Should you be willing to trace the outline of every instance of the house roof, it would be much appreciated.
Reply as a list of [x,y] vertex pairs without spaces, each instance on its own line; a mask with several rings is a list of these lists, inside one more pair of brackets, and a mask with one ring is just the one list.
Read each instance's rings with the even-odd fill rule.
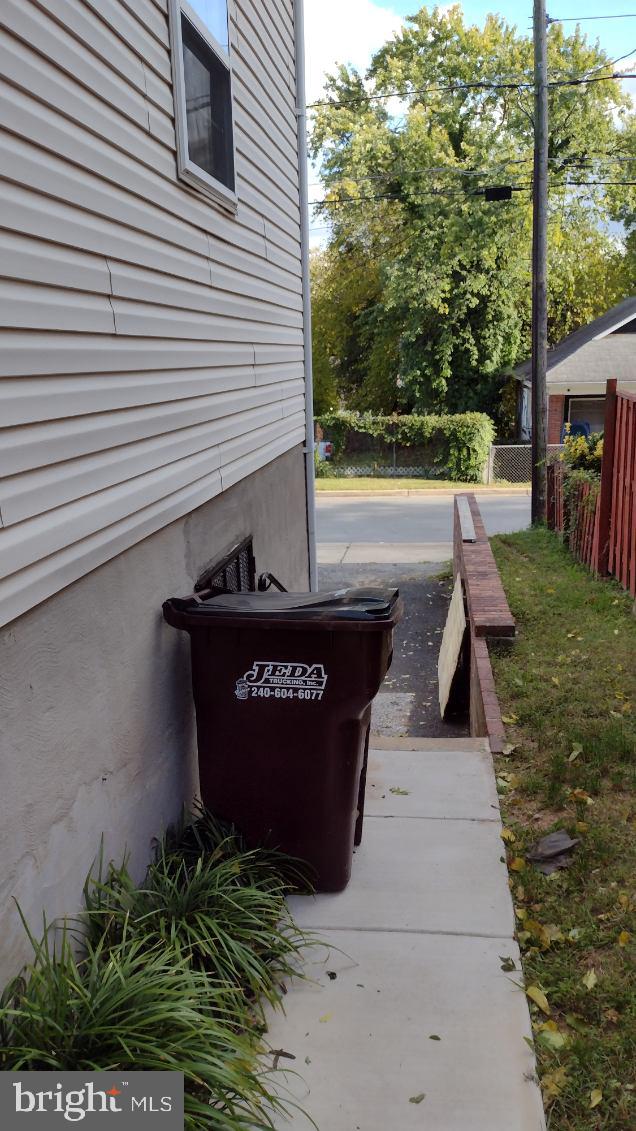
[[[605,338],[636,317],[636,296],[630,296],[590,323],[576,330],[547,352],[547,368],[548,374],[587,346]],[[598,369],[598,379],[601,379],[602,371],[607,368],[604,351],[597,346],[590,351],[594,358],[590,357],[593,367]],[[636,351],[629,339],[617,345],[621,353],[625,353],[632,363],[636,375]],[[531,361],[529,359],[514,369],[515,376],[522,380],[529,379],[531,372]]]

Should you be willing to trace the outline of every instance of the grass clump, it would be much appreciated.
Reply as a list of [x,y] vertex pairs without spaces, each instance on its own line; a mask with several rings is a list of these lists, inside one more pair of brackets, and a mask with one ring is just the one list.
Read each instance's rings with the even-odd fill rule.
[[[636,929],[636,627],[631,598],[612,582],[596,580],[573,560],[554,535],[542,529],[493,538],[492,545],[519,633],[513,652],[492,655],[496,681],[511,744],[497,763],[503,815],[510,834],[511,885],[527,984],[538,985],[548,997],[549,1017],[531,1005],[541,1080],[551,1131],[631,1131],[636,1125],[636,990],[634,968]],[[569,868],[545,877],[525,859],[529,848],[543,835],[562,828],[579,841]]]
[[168,833],[161,841],[143,884],[137,888],[125,864],[88,879],[85,890],[86,910],[74,931],[64,925],[53,942],[46,926],[42,942],[29,935],[35,955],[28,969],[8,986],[0,1001],[0,1070],[172,1070],[184,1072],[186,1129],[228,1131],[274,1127],[273,1117],[288,1108],[270,1084],[271,1071],[263,1068],[266,1052],[262,998],[277,1006],[285,989],[281,979],[296,973],[300,950],[311,941],[293,923],[285,905],[286,892],[308,886],[299,863],[267,850],[246,850],[238,836],[201,809],[196,820]]
[[85,891],[87,935],[96,946],[103,937],[112,945],[126,937],[151,950],[161,947],[187,957],[194,968],[207,974],[213,983],[250,1000],[256,1011],[263,999],[276,1006],[280,1000],[282,979],[296,973],[298,952],[307,942],[307,936],[294,925],[284,898],[289,891],[308,886],[302,871],[294,861],[265,849],[246,851],[235,833],[222,827],[205,811],[194,824],[184,827],[180,839],[170,834],[159,843],[156,860],[149,868],[143,886],[136,887],[125,864],[120,867],[110,866],[105,881],[99,877],[88,881]]
[[[329,471],[321,471],[320,477],[316,479],[316,489],[318,493],[325,491],[362,491],[372,493],[409,490],[446,492],[453,493],[460,491],[488,490],[488,486],[471,482],[458,482],[447,479],[429,479],[422,477],[390,476],[362,477],[329,474]],[[502,487],[509,486],[529,489],[529,484],[510,484],[502,480],[490,485],[492,487]],[[324,462],[320,467],[325,467]]]

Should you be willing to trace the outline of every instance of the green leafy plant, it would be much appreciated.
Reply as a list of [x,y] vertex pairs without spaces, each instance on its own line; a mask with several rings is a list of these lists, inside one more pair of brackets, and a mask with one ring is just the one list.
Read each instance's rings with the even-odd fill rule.
[[593,433],[589,436],[579,435],[571,435],[568,430],[565,437],[563,453],[563,461],[567,468],[573,471],[588,471],[600,474],[603,451],[603,433]]
[[0,997],[0,1070],[104,1070],[125,1069],[182,1071],[185,1079],[185,1125],[188,1131],[237,1131],[273,1128],[275,1115],[296,1106],[269,1085],[274,1069],[263,1068],[266,1050],[262,999],[276,1006],[282,998],[282,977],[296,975],[300,950],[313,941],[294,925],[285,902],[286,892],[309,889],[304,865],[276,851],[246,848],[237,832],[200,806],[193,820],[185,818],[157,843],[155,857],[142,886],[136,886],[125,863],[105,869],[100,855],[97,877],[89,875],[85,887],[86,910],[72,931],[66,924],[53,943],[45,921],[43,939],[39,943],[24,923],[34,951],[34,960]]
[[297,892],[309,893],[313,891],[310,868],[306,863],[277,850],[263,847],[248,852],[243,838],[233,824],[222,821],[201,804],[195,804],[192,814],[184,810],[180,820],[170,827],[156,844],[157,858],[167,857],[193,865],[202,857],[206,859],[213,857],[216,861],[240,859],[241,865],[239,873],[242,883],[257,883],[264,887],[270,882],[277,887],[282,883],[286,893]]
[[185,1127],[189,1130],[239,1131],[244,1128],[273,1128],[273,1121],[267,1113],[284,1110],[281,1102],[267,1086],[268,1072],[257,1067],[257,1056],[265,1051],[258,1037],[237,1025],[236,1001],[176,950],[159,946],[149,950],[145,941],[125,935],[115,946],[106,938],[87,942],[79,959],[66,930],[57,945],[50,943],[46,930],[42,943],[31,937],[35,958],[24,974],[9,985],[0,1002],[0,1069],[4,1071],[45,1070],[173,1070],[185,1073]]
[[374,441],[404,448],[417,448],[422,462],[428,462],[434,471],[455,481],[479,483],[495,434],[494,424],[486,414],[477,412],[448,415],[381,416],[368,413],[342,411],[317,418],[326,436],[334,445],[336,465],[364,445],[372,447]]
[[206,972],[214,984],[235,992],[235,997],[247,994],[255,1006],[261,997],[276,1005],[281,998],[280,980],[295,973],[299,951],[309,942],[306,936],[294,926],[285,903],[286,882],[258,861],[258,851],[228,854],[223,841],[209,857],[200,856],[193,862],[162,851],[148,871],[143,887],[135,887],[125,864],[119,867],[110,866],[105,880],[90,880],[86,889],[86,922],[92,943],[104,936],[114,946],[128,936],[142,948],[172,950],[189,960],[194,968]]

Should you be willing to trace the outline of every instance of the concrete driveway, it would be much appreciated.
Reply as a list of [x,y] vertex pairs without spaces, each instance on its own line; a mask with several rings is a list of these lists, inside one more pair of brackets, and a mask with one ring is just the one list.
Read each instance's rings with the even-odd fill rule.
[[[317,497],[317,525],[318,561],[322,564],[413,563],[447,561],[452,555],[452,494],[431,492],[430,495],[396,496]],[[530,496],[518,493],[479,494],[479,504],[488,534],[511,532],[523,529],[530,524]]]

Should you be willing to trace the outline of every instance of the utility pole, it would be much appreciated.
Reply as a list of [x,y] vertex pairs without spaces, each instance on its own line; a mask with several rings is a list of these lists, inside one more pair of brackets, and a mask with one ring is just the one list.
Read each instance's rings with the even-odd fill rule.
[[547,216],[548,194],[548,98],[547,75],[547,37],[548,19],[545,0],[534,0],[533,24],[534,40],[534,81],[535,87],[534,132],[533,221],[532,273],[532,485],[531,512],[533,524],[546,522],[547,509],[547,401],[546,380],[547,358]]

